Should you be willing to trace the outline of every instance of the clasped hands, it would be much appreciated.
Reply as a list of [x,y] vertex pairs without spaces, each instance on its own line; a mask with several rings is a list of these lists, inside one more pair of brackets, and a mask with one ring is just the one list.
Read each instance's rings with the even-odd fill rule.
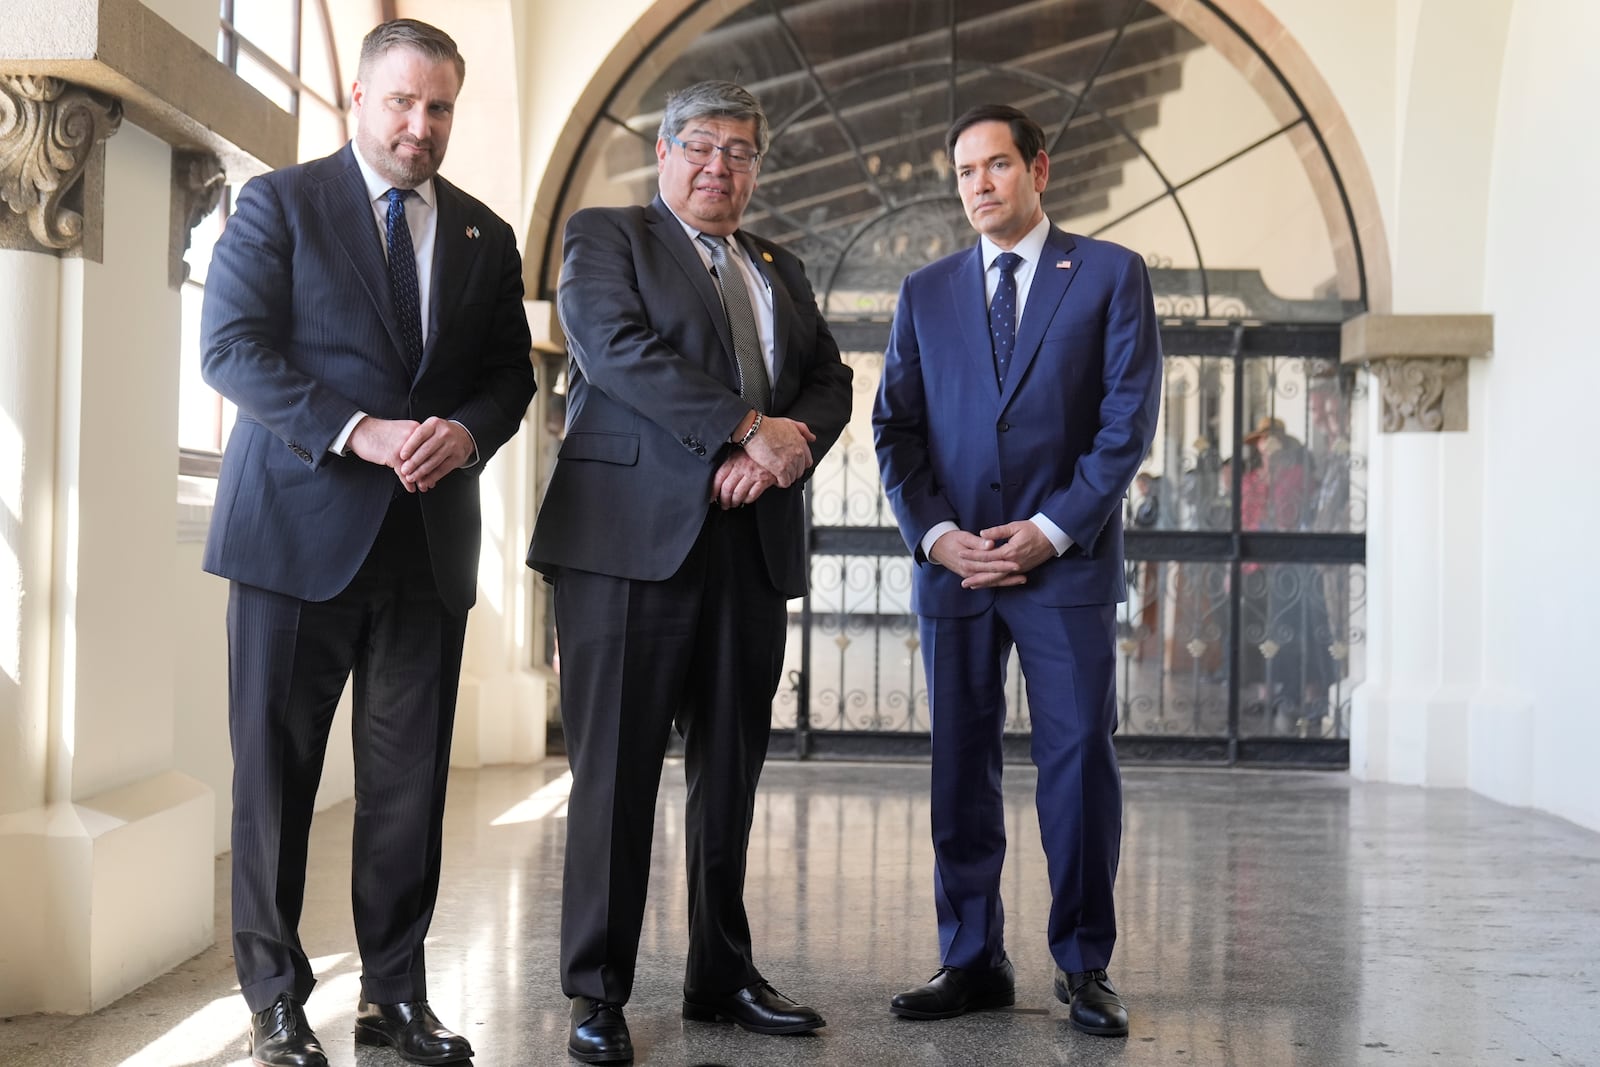
[[976,534],[954,529],[939,537],[929,554],[930,560],[961,576],[963,588],[972,589],[1009,587],[1026,584],[1028,572],[1056,556],[1055,548],[1047,536],[1030,520],[1021,520],[983,530]]
[[802,422],[776,416],[765,416],[756,435],[742,448],[734,449],[715,472],[713,484],[712,500],[725,510],[755,502],[771,486],[787,488],[796,482],[814,462],[809,445],[816,440],[815,434]]
[[447,419],[431,417],[420,423],[410,420],[388,420],[367,416],[357,423],[347,441],[350,451],[364,460],[392,468],[408,492],[425,492],[435,487],[447,474],[469,462],[475,447],[471,436],[463,426]]

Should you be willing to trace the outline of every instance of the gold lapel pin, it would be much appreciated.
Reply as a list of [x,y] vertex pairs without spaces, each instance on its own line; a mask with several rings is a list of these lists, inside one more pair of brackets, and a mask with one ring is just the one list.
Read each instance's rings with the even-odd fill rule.
[[766,262],[771,263],[775,260],[770,252],[764,251],[761,254],[761,258]]

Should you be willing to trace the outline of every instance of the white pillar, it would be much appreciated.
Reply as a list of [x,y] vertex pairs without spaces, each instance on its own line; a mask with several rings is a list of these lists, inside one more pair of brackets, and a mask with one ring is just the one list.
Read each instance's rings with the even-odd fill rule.
[[26,743],[0,759],[6,782],[0,805],[0,1016],[34,1011],[85,1012],[99,1008],[214,942],[212,795],[205,786],[174,770],[174,675],[177,662],[175,564],[176,418],[179,299],[166,285],[171,154],[166,143],[130,125],[106,143],[103,264],[24,251],[6,253],[0,263],[8,358],[0,367],[0,394],[16,432],[1,472],[17,528],[26,531],[10,569],[17,592],[3,607],[19,624],[17,665],[0,709]]
[[[531,762],[544,758],[547,723],[558,706],[555,674],[537,663],[549,622],[541,616],[542,580],[524,564],[538,503],[543,416],[554,383],[540,376],[538,393],[524,420],[522,430],[494,456],[481,482],[483,509],[483,550],[479,563],[479,600],[470,614],[452,750],[452,765],[462,767]],[[526,306],[535,343],[549,349],[554,312],[549,302],[529,301]]]
[[1374,367],[1373,416],[1382,431],[1371,436],[1372,505],[1369,510],[1368,604],[1370,663],[1368,678],[1353,695],[1351,770],[1358,778],[1457,788],[1469,784],[1470,705],[1482,684],[1484,578],[1481,525],[1484,452],[1481,409],[1475,431],[1470,407],[1480,407],[1484,388],[1470,389],[1468,360],[1487,355],[1492,345],[1492,319],[1481,315],[1367,316],[1346,324],[1342,346],[1345,361],[1370,361]]

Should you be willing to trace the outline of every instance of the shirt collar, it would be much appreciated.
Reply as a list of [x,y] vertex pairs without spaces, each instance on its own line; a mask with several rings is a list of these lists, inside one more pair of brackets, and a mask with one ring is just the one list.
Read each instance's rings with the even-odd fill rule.
[[[365,159],[358,144],[352,142],[352,151],[369,194],[369,200],[374,201],[386,200],[388,190],[394,186],[378,174]],[[434,181],[430,178],[414,189],[420,200],[430,208],[435,206]]]
[[[1025,262],[1036,265],[1042,257],[1043,248],[1051,226],[1047,216],[1041,219],[1010,251],[1019,255]],[[1004,250],[992,242],[986,234],[980,238],[982,260],[986,271],[993,267],[995,258]]]
[[742,246],[735,236],[730,235],[726,237],[707,234],[684,221],[662,197],[661,202],[684,230],[691,240],[698,244],[698,240],[703,234],[715,240],[729,245],[741,255],[743,251]]

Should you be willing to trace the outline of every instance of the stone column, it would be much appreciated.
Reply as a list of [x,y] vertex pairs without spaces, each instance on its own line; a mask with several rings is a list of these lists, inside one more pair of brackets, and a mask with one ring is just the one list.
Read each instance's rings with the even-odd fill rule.
[[0,265],[0,315],[8,324],[0,367],[8,509],[6,632],[16,632],[0,714],[21,743],[0,755],[0,871],[0,1013],[94,1010],[213,943],[214,887],[210,789],[173,769],[175,435],[179,306],[166,278],[171,150],[163,140],[121,123],[121,104],[102,94],[54,77],[0,75]]
[[1368,678],[1352,697],[1351,770],[1357,777],[1438,786],[1467,785],[1468,704],[1481,681],[1479,652],[1483,638],[1481,521],[1484,429],[1473,428],[1472,371],[1492,349],[1492,317],[1487,315],[1365,315],[1344,324],[1342,361],[1367,364],[1380,387],[1374,408],[1368,526]]
[[[215,193],[222,165],[234,181],[293,160],[296,122],[139,0],[0,0],[0,322],[0,641],[0,1017],[29,1012],[86,1012],[99,1008],[213,943],[214,928],[213,794],[178,768],[175,680],[187,651],[179,640],[175,525],[180,297],[172,288],[191,216]],[[203,0],[151,0],[211,38],[216,11]],[[225,692],[210,713],[226,718]]]

